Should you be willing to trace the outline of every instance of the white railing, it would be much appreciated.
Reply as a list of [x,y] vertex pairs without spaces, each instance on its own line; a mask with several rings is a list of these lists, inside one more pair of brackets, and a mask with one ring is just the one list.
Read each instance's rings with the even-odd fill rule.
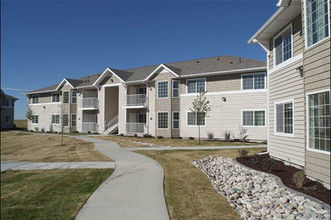
[[144,123],[126,123],[126,133],[130,133],[139,134],[145,133],[146,124]]
[[94,133],[98,132],[98,126],[97,122],[83,122],[82,125],[82,132],[85,133]]
[[111,128],[117,124],[118,124],[118,115],[116,115],[116,116],[110,119],[105,125],[104,131],[105,130],[107,130]]
[[143,94],[136,94],[132,95],[126,95],[126,106],[142,106],[146,107],[147,105],[147,95]]
[[98,98],[94,97],[90,97],[92,98],[83,98],[82,101],[82,108],[85,108],[98,109]]

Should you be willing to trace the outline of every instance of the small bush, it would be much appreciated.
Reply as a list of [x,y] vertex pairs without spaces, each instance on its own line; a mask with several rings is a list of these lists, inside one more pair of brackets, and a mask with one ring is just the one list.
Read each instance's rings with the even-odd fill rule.
[[136,134],[134,134],[134,137],[138,137],[138,135]]
[[124,136],[124,134],[122,133],[120,134],[118,135],[120,136]]
[[88,131],[88,134],[91,134],[91,131]]
[[37,127],[36,126],[35,131],[39,131],[39,128]]
[[153,136],[149,134],[144,134],[143,137],[146,138],[153,138]]
[[42,127],[41,132],[45,132],[45,129],[43,128]]
[[214,140],[214,136],[213,132],[207,132],[208,140]]
[[262,166],[268,170],[269,171],[271,171],[272,170],[275,163],[274,159],[266,158],[262,160]]
[[246,157],[248,155],[249,151],[245,149],[238,149],[238,154],[239,152],[240,157]]
[[80,133],[78,131],[74,131],[71,133]]
[[163,139],[165,137],[161,136],[157,136],[158,139]]
[[231,132],[226,130],[224,133],[224,139],[226,142],[230,141],[231,136]]
[[295,173],[294,174],[292,178],[292,180],[295,184],[297,188],[302,188],[304,184],[305,177],[304,172],[305,171],[301,170]]
[[189,137],[190,140],[194,140],[194,137]]

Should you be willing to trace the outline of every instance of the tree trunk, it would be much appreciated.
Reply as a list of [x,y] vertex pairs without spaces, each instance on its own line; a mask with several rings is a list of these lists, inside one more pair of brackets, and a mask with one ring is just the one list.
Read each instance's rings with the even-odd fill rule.
[[198,144],[200,145],[201,144],[200,141],[200,124],[198,125],[199,135],[199,140]]

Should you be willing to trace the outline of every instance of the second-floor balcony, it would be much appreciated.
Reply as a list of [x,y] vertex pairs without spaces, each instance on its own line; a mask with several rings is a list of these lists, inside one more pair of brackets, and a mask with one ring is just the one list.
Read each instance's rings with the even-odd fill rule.
[[99,103],[98,98],[94,97],[89,97],[91,98],[83,98],[82,101],[81,108],[83,109],[94,110],[98,109],[98,107]]
[[130,95],[126,95],[126,107],[129,108],[143,108],[147,107],[148,103],[147,99],[147,95],[145,94],[134,94]]

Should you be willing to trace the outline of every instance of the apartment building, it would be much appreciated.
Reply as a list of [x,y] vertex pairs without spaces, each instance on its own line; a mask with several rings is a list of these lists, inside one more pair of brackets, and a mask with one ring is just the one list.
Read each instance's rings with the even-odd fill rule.
[[309,178],[322,182],[326,187],[330,188],[330,60],[330,0],[280,0],[278,4],[279,8],[276,12],[254,35],[248,43],[258,43],[267,52],[267,82],[269,90],[268,99],[269,118],[268,129],[268,150],[271,156],[303,169]]
[[[102,133],[135,134],[139,135],[148,134],[154,136],[162,136],[166,138],[177,137],[198,137],[198,123],[201,127],[201,137],[206,138],[208,133],[213,133],[215,138],[224,138],[224,131],[230,131],[236,138],[242,128],[247,130],[248,139],[262,141],[267,140],[267,103],[266,62],[233,56],[221,56],[215,57],[141,67],[123,70],[108,68],[103,72],[78,79],[64,79],[58,84],[26,93],[29,99],[29,107],[33,113],[33,119],[27,123],[30,130],[49,131],[60,131],[63,124],[64,132]],[[196,117],[190,110],[192,103],[200,91],[207,91],[206,96],[210,102],[211,110],[204,119],[198,121]]]
[[14,120],[14,111],[15,101],[19,100],[18,99],[12,96],[5,94],[1,88],[0,94],[1,112],[1,130],[4,129],[11,129],[15,127]]

